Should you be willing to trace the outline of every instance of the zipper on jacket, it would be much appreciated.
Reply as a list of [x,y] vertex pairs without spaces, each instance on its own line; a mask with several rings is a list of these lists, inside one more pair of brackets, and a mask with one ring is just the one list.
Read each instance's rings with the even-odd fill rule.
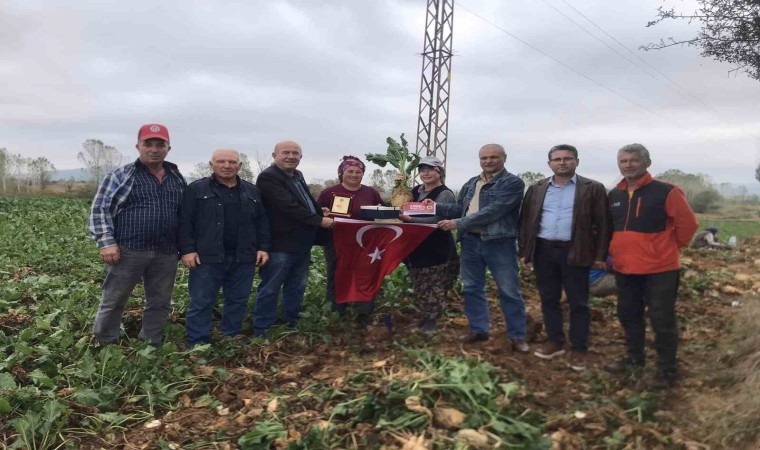
[[630,193],[626,192],[629,196],[628,206],[627,210],[626,219],[623,231],[627,231],[630,215],[631,210],[631,206],[634,197],[635,191]]
[[636,218],[640,217],[639,216],[639,214],[641,203],[641,198],[637,198],[636,209]]

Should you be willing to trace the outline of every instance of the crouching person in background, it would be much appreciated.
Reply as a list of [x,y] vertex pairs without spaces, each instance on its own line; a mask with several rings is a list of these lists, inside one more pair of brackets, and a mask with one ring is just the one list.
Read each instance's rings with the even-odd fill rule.
[[190,269],[189,284],[190,300],[185,320],[188,346],[210,343],[213,311],[219,290],[223,290],[224,302],[220,330],[225,336],[234,336],[240,333],[247,308],[247,302],[251,293],[256,266],[262,266],[267,263],[270,244],[270,235],[268,219],[258,190],[253,184],[243,180],[237,174],[240,168],[240,159],[238,151],[221,149],[214,152],[210,162],[213,174],[190,184],[184,194],[180,211],[180,251],[183,265]]

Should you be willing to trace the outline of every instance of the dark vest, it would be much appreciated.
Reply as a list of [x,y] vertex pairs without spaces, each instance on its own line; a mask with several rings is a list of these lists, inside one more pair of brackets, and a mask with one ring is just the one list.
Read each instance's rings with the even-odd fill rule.
[[[408,267],[413,268],[423,268],[445,264],[452,259],[457,258],[456,245],[451,232],[437,229],[426,238],[409,256],[405,261]],[[440,185],[433,190],[425,197],[435,201],[440,193],[447,190],[451,190],[444,185]],[[413,201],[419,201],[419,189],[414,188],[413,191]]]

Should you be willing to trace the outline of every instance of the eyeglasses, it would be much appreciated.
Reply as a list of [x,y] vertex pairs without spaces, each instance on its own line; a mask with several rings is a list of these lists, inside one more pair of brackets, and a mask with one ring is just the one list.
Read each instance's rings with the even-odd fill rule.
[[565,157],[561,158],[553,158],[549,160],[550,162],[554,163],[567,162],[571,162],[576,160],[576,158],[572,157]]

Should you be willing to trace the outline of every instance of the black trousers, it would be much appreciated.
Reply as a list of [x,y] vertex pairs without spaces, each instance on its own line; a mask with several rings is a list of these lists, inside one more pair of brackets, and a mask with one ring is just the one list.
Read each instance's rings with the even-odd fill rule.
[[590,315],[588,304],[589,280],[589,267],[567,265],[568,247],[555,247],[544,241],[537,240],[533,258],[533,264],[537,282],[537,287],[540,296],[545,329],[549,341],[564,346],[565,338],[562,308],[560,304],[563,288],[566,294],[569,307],[569,338],[572,351],[584,352],[588,350]]
[[661,375],[667,377],[675,377],[678,334],[675,306],[681,273],[677,270],[643,275],[631,275],[616,273],[616,281],[618,293],[618,317],[625,331],[628,361],[643,365],[645,358],[645,323],[644,316],[646,311],[655,334],[655,347],[658,357],[658,369]]

